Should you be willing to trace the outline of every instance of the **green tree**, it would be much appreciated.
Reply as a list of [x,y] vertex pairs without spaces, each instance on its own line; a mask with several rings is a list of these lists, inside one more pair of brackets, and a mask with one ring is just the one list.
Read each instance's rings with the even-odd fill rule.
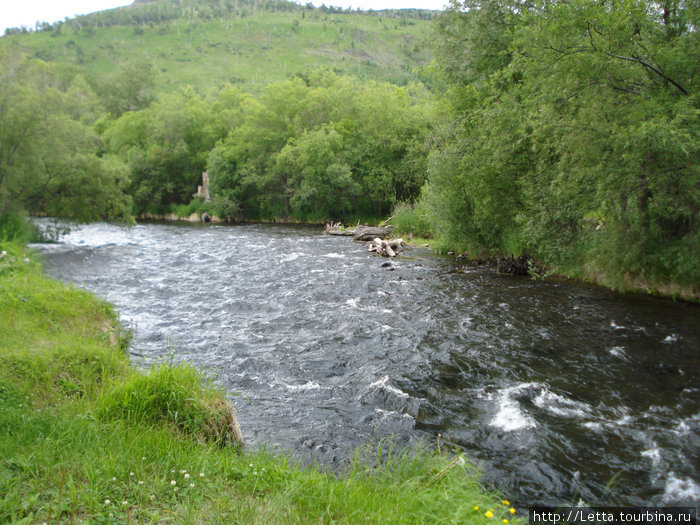
[[205,169],[210,150],[226,131],[219,117],[227,115],[223,110],[218,117],[212,110],[222,110],[220,106],[209,103],[191,89],[185,88],[174,94],[165,96],[146,109],[126,113],[108,126],[104,133],[108,151],[119,156],[129,165],[132,182],[131,191],[138,212],[163,210],[171,204],[188,203],[201,179],[201,172]]
[[90,124],[96,112],[95,96],[84,81],[77,77],[65,88],[53,67],[39,60],[33,60],[20,55],[0,52],[0,156],[0,216],[5,217],[24,211],[54,215],[82,220],[130,218],[130,199],[124,194],[129,179],[123,165],[114,158],[98,156],[100,141]]
[[698,85],[700,76],[697,2],[627,0],[622,2],[551,2],[542,0],[529,2],[455,2],[437,26],[435,70],[441,73],[446,95],[441,104],[446,116],[438,148],[431,154],[430,179],[424,198],[434,227],[448,243],[495,254],[530,252],[556,270],[589,277],[616,286],[639,279],[697,285],[700,280],[700,240],[698,220],[700,216],[700,130]]
[[154,85],[155,76],[152,65],[143,63],[127,62],[119,65],[118,70],[105,78],[102,82],[99,90],[104,102],[107,112],[116,118],[129,111],[136,111],[146,108],[155,100]]

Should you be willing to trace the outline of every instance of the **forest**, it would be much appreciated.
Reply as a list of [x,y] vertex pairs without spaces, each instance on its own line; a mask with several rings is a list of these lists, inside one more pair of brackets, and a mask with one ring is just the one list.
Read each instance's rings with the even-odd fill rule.
[[[111,74],[96,78],[76,66],[45,60],[9,44],[0,48],[0,238],[22,235],[25,215],[47,215],[82,220],[131,220],[141,214],[205,209],[230,221],[377,221],[394,214],[399,231],[432,239],[435,247],[483,259],[527,255],[533,275],[557,274],[584,279],[618,289],[638,289],[697,300],[700,281],[700,43],[700,3],[696,1],[467,1],[455,2],[435,19],[429,39],[433,59],[403,85],[354,76],[324,68],[300,70],[255,92],[230,83],[208,89],[183,85],[167,90],[158,88],[158,62],[122,61]],[[213,202],[205,204],[192,198],[204,170],[209,172]],[[111,14],[109,24],[128,23]]]

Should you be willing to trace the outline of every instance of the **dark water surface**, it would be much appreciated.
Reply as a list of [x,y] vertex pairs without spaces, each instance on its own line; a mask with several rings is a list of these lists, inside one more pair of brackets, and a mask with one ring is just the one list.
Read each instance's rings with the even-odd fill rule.
[[305,227],[262,225],[225,226],[142,224],[134,227],[94,224],[77,228],[58,244],[41,246],[48,273],[94,292],[117,305],[123,321],[136,330],[132,350],[134,363],[157,361],[169,355],[214,370],[227,390],[244,395],[235,399],[245,439],[251,444],[267,444],[331,463],[346,458],[356,446],[391,434],[399,444],[422,440],[434,443],[439,432],[483,464],[486,478],[519,505],[548,504],[685,505],[700,505],[700,308],[658,299],[617,294],[579,284],[545,282],[501,276],[487,268],[466,266],[415,248],[387,267],[361,244]]

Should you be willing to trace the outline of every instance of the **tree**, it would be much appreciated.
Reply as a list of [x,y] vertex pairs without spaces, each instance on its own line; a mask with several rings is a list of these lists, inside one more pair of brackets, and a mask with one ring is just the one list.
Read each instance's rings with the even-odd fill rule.
[[208,103],[193,90],[186,88],[174,94],[163,97],[146,109],[126,113],[108,126],[104,133],[108,151],[119,156],[129,165],[132,179],[131,191],[138,212],[161,210],[172,204],[188,203],[201,178],[201,173],[205,169],[210,151],[225,132],[219,117],[213,113],[214,106]]
[[696,2],[627,0],[623,2],[553,1],[504,2],[455,2],[437,26],[436,67],[447,93],[442,102],[446,120],[438,149],[431,156],[430,180],[424,196],[434,227],[448,243],[494,254],[528,252],[558,271],[587,276],[615,286],[638,278],[696,285],[700,282],[700,167],[700,124],[698,8]]
[[130,200],[125,193],[128,178],[123,166],[114,158],[97,156],[101,142],[90,125],[96,111],[95,96],[84,81],[76,76],[65,89],[54,68],[39,60],[30,59],[22,55],[0,52],[0,156],[0,217],[7,217],[23,210],[37,214],[50,214],[82,220],[130,218]]

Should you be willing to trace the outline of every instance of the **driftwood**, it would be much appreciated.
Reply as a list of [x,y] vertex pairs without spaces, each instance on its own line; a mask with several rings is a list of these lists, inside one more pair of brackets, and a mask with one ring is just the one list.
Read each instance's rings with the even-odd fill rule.
[[325,233],[330,235],[343,236],[355,236],[355,229],[343,229],[341,222],[333,223],[335,222],[325,223]]
[[355,229],[354,240],[365,241],[372,240],[378,238],[382,239],[390,235],[392,231],[393,227],[389,226],[381,227],[373,227],[358,225]]
[[368,251],[373,252],[386,257],[395,257],[401,247],[405,245],[403,239],[381,240],[383,239],[376,237],[369,243]]
[[342,224],[330,222],[325,225],[325,232],[330,235],[353,236],[355,240],[364,241],[372,240],[377,237],[384,238],[391,234],[393,226],[373,227],[358,224],[353,229],[342,229]]

